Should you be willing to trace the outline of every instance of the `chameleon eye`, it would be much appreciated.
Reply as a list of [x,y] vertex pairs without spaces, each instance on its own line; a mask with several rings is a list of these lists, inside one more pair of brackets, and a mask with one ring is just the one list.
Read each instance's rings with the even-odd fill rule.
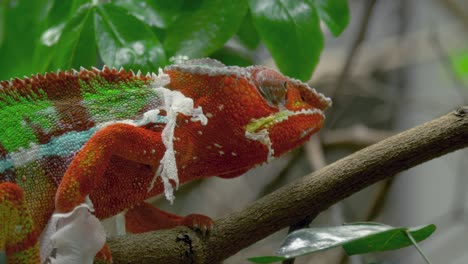
[[268,104],[274,107],[283,106],[285,103],[286,99],[287,87],[286,89],[287,85],[286,83],[277,83],[276,85],[272,83],[267,83],[269,84],[264,84],[259,86],[258,89],[263,98],[268,102]]
[[253,72],[253,77],[254,83],[257,89],[266,102],[271,106],[277,108],[281,108],[285,106],[286,100],[286,95],[288,90],[288,86],[289,82],[284,76],[277,72],[273,70],[267,68],[257,67],[252,68]]

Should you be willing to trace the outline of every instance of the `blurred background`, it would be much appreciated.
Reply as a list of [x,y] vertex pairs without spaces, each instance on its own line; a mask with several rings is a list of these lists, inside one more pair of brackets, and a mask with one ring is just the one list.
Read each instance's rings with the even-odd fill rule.
[[[176,194],[177,200],[174,206],[165,205],[168,210],[175,210],[182,214],[196,212],[214,216],[221,216],[240,209],[267,193],[322,166],[393,134],[405,130],[449,112],[468,102],[468,0],[400,0],[388,1],[350,0],[350,24],[340,37],[334,39],[324,26],[325,47],[310,84],[324,94],[334,97],[334,105],[327,113],[326,127],[301,149],[294,151],[287,156],[248,172],[245,176],[229,180],[212,178],[183,189]],[[424,251],[434,263],[468,263],[468,221],[467,217],[468,151],[463,150],[431,161],[363,190],[329,209],[313,221],[312,226],[330,226],[359,221],[376,221],[395,226],[417,226],[433,223],[438,226],[434,235],[420,244]],[[378,254],[357,256],[345,258],[340,248],[297,259],[295,263],[423,263],[423,259],[414,248],[410,248]],[[288,230],[283,230],[257,243],[228,259],[225,263],[246,263],[245,258],[262,255],[271,255],[279,246]],[[258,63],[274,66],[265,48],[261,46],[252,54]],[[232,41],[227,44],[235,46],[236,42]]]

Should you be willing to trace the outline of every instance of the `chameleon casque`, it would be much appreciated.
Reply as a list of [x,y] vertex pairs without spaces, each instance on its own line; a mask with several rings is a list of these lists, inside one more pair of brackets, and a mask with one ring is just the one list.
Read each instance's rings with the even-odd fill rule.
[[[321,128],[324,119],[323,110],[331,104],[330,100],[307,85],[263,66],[240,67],[228,66],[211,59],[187,60],[167,67],[157,75],[136,73],[107,68],[53,73],[0,82],[0,250],[9,263],[37,263],[49,261],[59,263],[60,248],[63,243],[60,237],[60,225],[68,227],[74,216],[87,215],[81,223],[93,222],[92,226],[77,233],[101,231],[94,225],[93,218],[104,219],[120,214],[124,215],[126,231],[137,233],[183,225],[208,229],[213,223],[210,217],[194,214],[183,217],[162,211],[144,201],[164,192],[167,198],[172,199],[172,186],[192,180],[212,176],[227,178],[239,176],[255,166],[277,157],[307,141],[309,137]],[[83,263],[93,260],[95,255],[110,262],[111,256],[108,248],[101,237],[89,256],[76,258]],[[48,246],[40,243],[50,243],[58,255],[50,258]],[[45,229],[54,231],[53,238]],[[50,222],[56,215],[58,220]],[[79,229],[79,224],[71,226]]]

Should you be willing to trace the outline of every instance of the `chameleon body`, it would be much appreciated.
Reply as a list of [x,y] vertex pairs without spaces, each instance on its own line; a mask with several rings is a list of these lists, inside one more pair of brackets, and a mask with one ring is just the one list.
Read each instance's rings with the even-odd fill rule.
[[[39,263],[39,237],[54,213],[69,213],[89,199],[94,206],[94,215],[101,220],[125,212],[125,226],[128,232],[137,233],[183,225],[209,228],[212,224],[211,218],[195,214],[182,217],[159,210],[143,201],[165,191],[161,175],[161,165],[168,148],[163,132],[170,122],[170,109],[161,108],[168,96],[164,96],[156,89],[158,78],[155,74],[143,75],[127,71],[104,68],[46,74],[0,82],[0,252],[5,252],[7,263]],[[192,111],[192,116],[180,114],[174,119],[174,132],[170,138],[176,163],[168,174],[176,174],[181,184],[191,180],[213,176],[229,178],[238,176],[257,165],[279,156],[304,142],[321,127],[324,117],[322,111],[330,105],[330,100],[301,82],[284,76],[273,70],[260,66],[243,68],[224,65],[214,60],[202,59],[187,61],[166,67],[163,74],[171,79],[163,85],[171,91],[176,91],[193,100],[194,109],[201,109],[207,118],[206,125]],[[97,256],[110,261],[110,254],[105,246]],[[157,115],[147,115],[158,108]],[[171,179],[169,185],[174,185],[176,179]],[[172,168],[168,164],[163,170]]]

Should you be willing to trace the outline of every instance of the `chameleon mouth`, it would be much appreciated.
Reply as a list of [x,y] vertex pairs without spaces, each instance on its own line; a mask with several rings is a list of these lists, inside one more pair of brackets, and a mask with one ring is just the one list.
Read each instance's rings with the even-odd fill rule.
[[282,122],[289,119],[290,117],[300,115],[311,115],[320,114],[324,118],[323,112],[318,109],[303,109],[299,111],[283,110],[278,112],[272,115],[253,120],[245,127],[247,132],[252,133],[256,133],[264,129],[267,129],[274,125]]

